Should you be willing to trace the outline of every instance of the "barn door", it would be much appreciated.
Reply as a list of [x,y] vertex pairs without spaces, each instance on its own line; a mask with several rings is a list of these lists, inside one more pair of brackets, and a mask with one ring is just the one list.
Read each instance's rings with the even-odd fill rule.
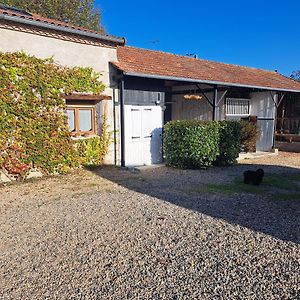
[[272,98],[270,92],[256,92],[251,94],[251,115],[257,115],[257,124],[260,131],[260,136],[257,142],[256,147],[257,151],[271,151],[273,144],[274,131],[275,115],[276,107]]
[[257,121],[257,125],[260,131],[260,135],[256,145],[257,151],[270,151],[271,148],[272,150],[273,144],[274,128],[274,124],[275,120],[272,118],[258,118]]
[[162,108],[159,106],[141,106],[125,105],[125,166],[133,166],[157,164],[162,162],[162,133],[163,119]]

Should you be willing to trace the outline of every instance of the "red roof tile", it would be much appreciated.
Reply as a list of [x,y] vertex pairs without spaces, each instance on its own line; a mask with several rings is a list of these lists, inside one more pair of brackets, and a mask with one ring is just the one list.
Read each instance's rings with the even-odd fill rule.
[[117,50],[118,61],[113,63],[116,67],[124,72],[132,75],[135,74],[155,76],[166,78],[173,78],[193,80],[200,82],[215,83],[241,86],[263,88],[278,90],[288,90],[300,92],[300,83],[293,80],[273,71],[269,71],[265,70],[235,65],[216,62],[176,55],[168,53],[131,47],[125,46],[119,46]]
[[16,9],[12,7],[8,7],[1,5],[0,6],[0,15],[15,17],[15,21],[18,22],[18,18],[20,20],[24,19],[30,21],[34,21],[40,23],[41,25],[43,24],[54,25],[60,27],[61,27],[62,31],[65,27],[65,29],[70,29],[77,30],[79,35],[81,33],[79,32],[86,33],[91,33],[99,35],[99,38],[108,39],[114,39],[119,40],[124,42],[120,44],[125,44],[125,39],[104,33],[103,31],[97,31],[74,25],[73,25],[69,23],[57,20],[44,17],[35,13],[28,12],[21,10]]

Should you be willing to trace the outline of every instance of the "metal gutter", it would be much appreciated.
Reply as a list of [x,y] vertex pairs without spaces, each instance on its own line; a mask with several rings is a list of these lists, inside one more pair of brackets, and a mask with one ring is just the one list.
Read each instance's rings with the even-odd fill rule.
[[94,33],[66,27],[56,25],[47,23],[41,21],[29,20],[25,18],[15,16],[11,16],[3,14],[0,15],[0,20],[4,20],[14,22],[20,23],[26,25],[34,26],[46,29],[50,29],[63,32],[68,33],[74,34],[91,38],[99,39],[111,42],[113,42],[121,44],[125,44],[125,38],[120,38],[111,36],[107,36],[99,33]]
[[180,81],[194,83],[201,83],[211,85],[231,86],[235,87],[239,87],[250,88],[267,90],[274,91],[280,91],[291,92],[300,93],[300,90],[296,90],[279,88],[273,88],[261,86],[250,85],[246,85],[234,83],[215,81],[204,80],[200,80],[182,77],[167,76],[159,75],[146,74],[142,73],[128,72],[124,72],[124,75],[129,76],[141,77],[145,78],[162,79],[167,80]]

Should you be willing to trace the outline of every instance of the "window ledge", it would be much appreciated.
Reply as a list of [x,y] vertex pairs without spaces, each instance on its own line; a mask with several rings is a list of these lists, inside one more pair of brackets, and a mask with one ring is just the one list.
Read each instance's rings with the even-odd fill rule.
[[90,134],[92,135],[84,136],[78,136],[80,137],[71,136],[71,139],[76,141],[79,140],[84,140],[96,137],[98,137],[98,135],[96,134]]

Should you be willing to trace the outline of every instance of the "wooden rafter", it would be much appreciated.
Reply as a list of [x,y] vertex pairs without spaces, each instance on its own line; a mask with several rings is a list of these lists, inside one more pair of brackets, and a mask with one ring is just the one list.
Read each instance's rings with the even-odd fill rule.
[[280,100],[279,99],[278,104],[274,96],[277,94],[275,92],[275,95],[272,94],[272,91],[271,91],[269,92],[274,103],[277,109],[279,107],[285,95],[286,94],[282,94]]

